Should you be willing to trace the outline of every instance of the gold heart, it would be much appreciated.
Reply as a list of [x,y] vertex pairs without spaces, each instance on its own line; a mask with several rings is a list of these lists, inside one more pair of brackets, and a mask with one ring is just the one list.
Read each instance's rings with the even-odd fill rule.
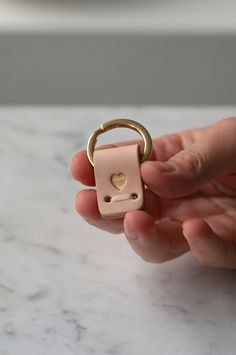
[[111,182],[114,187],[118,190],[121,190],[125,184],[126,182],[126,176],[122,173],[118,173],[120,174],[113,174],[111,177]]

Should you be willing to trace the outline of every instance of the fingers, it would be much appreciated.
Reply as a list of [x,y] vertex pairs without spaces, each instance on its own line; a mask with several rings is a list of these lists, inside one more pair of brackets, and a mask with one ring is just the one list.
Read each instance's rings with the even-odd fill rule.
[[134,250],[146,261],[157,263],[161,263],[170,260],[179,256],[186,252],[189,248],[187,243],[183,235],[182,230],[181,223],[174,221],[164,221],[157,224],[155,223],[155,219],[143,211],[133,211],[126,214],[124,221],[124,227],[126,236],[128,241]]
[[[79,192],[76,201],[76,207],[81,216],[90,224],[95,226],[100,229],[107,231],[114,234],[122,233],[125,225],[125,231],[130,244],[133,248],[144,260],[157,263],[163,262],[178,257],[189,249],[188,245],[182,233],[181,223],[173,221],[164,221],[156,225],[155,221],[155,217],[150,216],[147,212],[141,211],[133,211],[126,214],[125,219],[107,220],[102,219],[100,216],[97,205],[96,192],[95,190],[84,190]],[[147,207],[151,212],[151,207],[148,206],[151,200],[152,199],[147,198]],[[149,197],[154,198],[150,194]]]
[[149,188],[157,193],[161,196],[167,198],[176,198],[186,196],[196,191],[207,182],[216,177],[232,171],[236,169],[236,165],[234,157],[236,153],[236,142],[235,138],[236,132],[236,118],[221,121],[210,127],[203,129],[201,136],[195,143],[191,144],[171,157],[167,162],[145,162],[141,167],[142,178]]
[[88,160],[86,151],[81,151],[74,156],[72,160],[71,167],[71,173],[74,178],[79,181],[83,184],[89,186],[95,186],[95,183],[94,170],[92,166]]
[[[77,194],[76,199],[75,206],[76,204],[76,209],[81,216],[90,224],[95,226],[100,229],[107,231],[114,234],[122,233],[124,230],[123,223],[123,219],[118,219],[106,220],[101,218],[98,208],[96,190],[82,190]],[[145,191],[145,209],[153,218],[158,219],[160,218],[160,207],[159,198],[155,194],[150,191]]]
[[98,228],[113,234],[118,234],[123,232],[123,219],[110,220],[106,220],[101,218],[98,208],[97,201],[96,190],[82,190],[77,194],[76,201],[75,206],[76,204],[76,209],[81,216],[90,224]]
[[204,220],[200,219],[191,219],[183,223],[183,233],[189,245],[191,251],[194,257],[198,260],[201,265],[207,266],[225,268],[229,268],[236,269],[236,245],[231,242],[227,240],[221,239],[211,228]]
[[[221,220],[218,214],[221,213],[221,209],[215,204],[213,204],[207,199],[199,193],[185,198],[168,200],[161,198],[150,190],[145,189],[144,194],[144,210],[157,221],[159,221],[168,218],[181,221],[194,217],[199,217],[212,216],[217,215],[216,222],[213,222],[220,224]],[[101,219],[97,204],[96,190],[83,190],[77,194],[76,201],[76,208],[80,215],[92,224],[96,224],[100,229],[104,229],[105,226],[109,225],[108,231],[113,232],[111,221],[105,221]],[[230,232],[224,227],[228,234]],[[121,233],[124,229],[120,229]]]

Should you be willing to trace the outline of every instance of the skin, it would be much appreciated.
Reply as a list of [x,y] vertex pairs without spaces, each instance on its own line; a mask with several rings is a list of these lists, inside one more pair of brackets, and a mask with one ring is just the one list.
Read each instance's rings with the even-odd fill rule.
[[[143,163],[140,168],[143,181],[147,187],[145,191],[145,210],[128,212],[124,219],[112,220],[102,220],[99,214],[95,189],[86,189],[79,192],[76,197],[76,208],[79,214],[91,225],[114,234],[125,233],[127,240],[136,253],[146,261],[156,263],[161,263],[175,258],[190,251],[200,264],[207,266],[236,269],[236,118],[227,118],[210,126],[166,135],[153,140],[153,151],[150,161]],[[89,187],[95,187],[94,172],[89,162],[85,151],[81,151],[74,156],[71,165],[71,172],[74,178]],[[138,141],[121,143],[123,144],[134,144]]]

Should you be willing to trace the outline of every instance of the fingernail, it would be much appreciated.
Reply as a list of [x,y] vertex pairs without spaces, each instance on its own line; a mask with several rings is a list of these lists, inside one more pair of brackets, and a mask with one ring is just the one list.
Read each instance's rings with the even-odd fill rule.
[[138,239],[138,233],[132,229],[130,229],[127,225],[125,229],[125,234],[127,238],[131,240],[135,240]]
[[154,162],[150,161],[146,163],[155,168],[158,169],[159,172],[171,172],[176,170],[176,169],[174,165],[168,162]]

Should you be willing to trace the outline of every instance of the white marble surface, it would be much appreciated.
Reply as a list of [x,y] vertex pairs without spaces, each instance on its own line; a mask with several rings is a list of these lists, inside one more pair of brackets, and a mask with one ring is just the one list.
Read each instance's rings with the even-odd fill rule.
[[[74,152],[85,146],[88,134],[102,122],[113,117],[127,116],[137,119],[148,127],[154,136],[180,129],[210,123],[222,117],[235,114],[236,108],[174,108],[170,109],[160,108],[66,108],[0,108],[0,355],[87,355],[92,354],[147,355],[234,355],[236,350],[236,272],[201,267],[188,255],[163,265],[154,265],[143,262],[132,252],[123,236],[112,236],[87,225],[74,211],[74,196],[79,185],[70,178],[68,166]],[[117,139],[121,138],[122,130],[117,130]],[[107,135],[103,140],[114,139]]]

